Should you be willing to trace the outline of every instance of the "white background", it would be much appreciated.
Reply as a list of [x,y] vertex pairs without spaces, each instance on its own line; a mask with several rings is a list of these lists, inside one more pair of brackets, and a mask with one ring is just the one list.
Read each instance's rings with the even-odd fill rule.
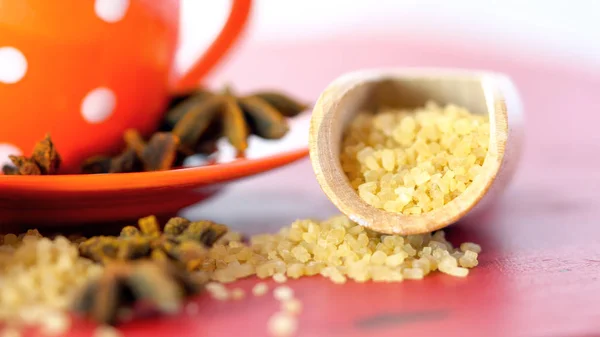
[[[600,67],[600,1],[592,0],[441,0],[255,0],[251,21],[243,43],[263,43],[284,40],[322,39],[341,34],[389,31],[401,34],[434,33],[450,39],[468,39],[492,45],[498,48],[516,48],[538,53],[540,58],[550,55],[554,58],[561,58],[569,62],[583,62]],[[182,0],[182,47],[178,55],[178,65],[180,69],[188,66],[199,52],[203,50],[220,28],[228,12],[231,0]]]

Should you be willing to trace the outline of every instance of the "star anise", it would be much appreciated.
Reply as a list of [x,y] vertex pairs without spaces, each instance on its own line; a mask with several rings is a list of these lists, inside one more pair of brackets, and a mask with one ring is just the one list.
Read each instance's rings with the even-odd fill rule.
[[158,261],[146,259],[133,261],[112,261],[106,264],[103,273],[97,278],[90,281],[76,294],[73,306],[75,311],[89,316],[100,324],[114,324],[118,322],[120,309],[128,309],[140,302],[145,302],[151,305],[155,309],[164,314],[171,314],[179,312],[186,297],[198,293],[206,279],[201,277],[201,274],[191,274],[168,261]]
[[231,145],[242,155],[248,146],[247,139],[252,134],[267,139],[280,139],[290,130],[286,118],[295,116],[309,107],[281,93],[264,91],[244,96],[237,96],[227,87],[220,92],[212,92],[205,90],[200,90],[174,98],[170,108],[165,117],[162,129],[172,132],[181,139],[180,151],[187,155],[213,150],[213,145],[222,136],[226,137]]
[[80,255],[100,263],[106,263],[116,260],[133,260],[145,258],[151,258],[157,260],[170,260],[189,270],[197,270],[204,260],[209,247],[228,231],[226,226],[209,221],[200,221],[192,222],[184,218],[178,217],[169,219],[162,232],[155,216],[150,216],[138,220],[138,227],[132,226],[125,226],[118,237],[112,236],[101,236],[93,237],[81,243],[79,247]]
[[227,227],[210,221],[199,221],[193,222],[181,217],[170,218],[162,231],[155,216],[149,216],[138,220],[138,226],[125,226],[119,236],[105,236],[93,237],[79,244],[80,255],[103,264],[105,268],[99,279],[90,280],[77,295],[74,304],[75,310],[89,315],[99,323],[112,324],[118,321],[119,309],[133,306],[140,301],[147,302],[163,313],[174,313],[180,309],[185,297],[198,292],[209,278],[205,272],[198,271],[207,255],[208,248],[227,233]]
[[217,142],[225,136],[229,142],[238,152],[238,156],[242,157],[248,146],[248,137],[252,134],[265,139],[281,139],[289,130],[287,118],[295,116],[309,107],[281,93],[265,91],[237,97],[228,87],[218,93],[203,89],[172,97],[159,132],[153,134],[146,144],[143,139],[135,130],[127,130],[124,135],[126,146],[125,150],[115,157],[105,156],[97,156],[87,159],[82,166],[82,173],[121,173],[164,170],[181,166],[187,157],[198,154],[207,156],[217,152]]
[[4,165],[2,171],[7,175],[48,175],[55,174],[58,172],[61,162],[61,157],[54,145],[49,134],[46,134],[45,138],[37,143],[34,147],[31,157],[10,155],[9,157],[14,166],[10,165]]
[[115,157],[101,156],[92,157],[85,161],[82,167],[83,173],[118,173],[148,171],[158,171],[170,169],[176,160],[178,152],[179,138],[171,133],[167,132],[159,132],[154,134],[147,143],[137,131],[133,129],[128,129],[124,135],[124,139],[127,146],[125,150],[119,155]]

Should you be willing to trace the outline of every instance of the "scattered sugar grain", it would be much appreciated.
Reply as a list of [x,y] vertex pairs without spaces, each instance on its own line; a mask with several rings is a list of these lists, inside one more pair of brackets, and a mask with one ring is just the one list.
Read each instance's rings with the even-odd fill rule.
[[302,303],[298,299],[292,298],[293,299],[286,300],[281,302],[281,304],[282,310],[288,313],[296,315],[301,313],[302,309]]
[[105,325],[100,325],[94,330],[93,337],[121,337],[122,335],[120,331],[114,327],[113,326]]
[[449,255],[447,255],[442,257],[438,264],[438,269],[442,272],[454,276],[454,269],[458,267],[458,265],[457,260],[453,257]]
[[462,256],[458,259],[459,264],[461,267],[472,268],[478,265],[478,254],[473,251],[469,250],[466,250]]
[[330,266],[325,268],[321,271],[321,275],[322,275],[329,278],[332,282],[338,284],[342,284],[346,283],[347,279],[339,270],[336,266]]
[[464,277],[468,276],[469,272],[469,269],[461,267],[456,267],[447,271],[446,273],[452,276],[459,277]]
[[295,263],[287,266],[286,276],[291,278],[296,279],[302,276],[306,273],[306,268],[304,264],[300,263]]
[[262,282],[258,282],[252,289],[252,292],[254,296],[261,296],[265,295],[268,291],[268,287],[266,283]]
[[53,311],[55,312],[48,313],[43,317],[41,329],[44,335],[48,336],[52,336],[63,335],[69,328],[71,323],[70,319],[64,312],[58,311]]
[[212,293],[215,292],[220,292],[227,291],[226,287],[222,284],[217,282],[210,282],[205,285],[205,289],[210,292]]
[[404,279],[411,279],[416,280],[425,278],[424,277],[424,272],[422,269],[416,268],[407,268],[402,271],[403,273],[402,275]]
[[271,336],[276,337],[287,337],[291,336],[295,334],[298,328],[298,323],[296,318],[292,315],[288,313],[284,312],[277,312],[270,317],[268,323],[268,331]]
[[229,293],[227,292],[214,292],[216,293],[211,293],[212,298],[219,301],[227,301],[230,297]]
[[243,289],[239,288],[235,288],[231,290],[230,295],[233,300],[240,300],[244,298],[245,297],[245,293]]
[[408,255],[404,252],[400,252],[386,257],[385,263],[387,266],[392,268],[400,266],[404,261]]
[[287,281],[287,277],[283,274],[281,273],[277,273],[272,276],[273,280],[278,283],[285,283]]
[[225,286],[220,283],[215,282],[211,282],[205,285],[206,289],[214,299],[221,301],[225,301],[229,299],[230,295],[228,291],[225,287]]
[[469,242],[465,242],[467,243],[462,243],[460,246],[460,250],[464,252],[469,251],[476,252],[474,253],[480,254],[482,249],[481,250],[481,246],[477,244]]
[[290,287],[286,286],[278,286],[278,287],[274,289],[273,294],[276,299],[280,301],[284,301],[288,300],[293,299],[294,295],[293,291]]

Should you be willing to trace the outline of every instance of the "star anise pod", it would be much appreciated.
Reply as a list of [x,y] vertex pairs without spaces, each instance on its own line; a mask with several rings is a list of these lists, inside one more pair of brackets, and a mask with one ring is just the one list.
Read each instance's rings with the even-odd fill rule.
[[137,130],[129,129],[124,133],[124,139],[127,146],[125,150],[119,155],[114,157],[102,156],[97,156],[87,159],[82,166],[83,173],[118,173],[167,170],[171,168],[177,159],[179,143],[179,138],[171,133],[167,132],[160,132],[153,134],[147,144]]
[[148,303],[155,309],[164,314],[171,314],[179,312],[186,297],[199,292],[206,280],[201,274],[191,274],[168,261],[158,261],[146,259],[133,261],[112,261],[106,264],[103,273],[97,278],[90,281],[76,294],[73,306],[74,311],[90,316],[100,324],[114,324],[118,322],[120,309],[129,308],[141,301]]
[[54,145],[49,134],[46,134],[45,138],[37,143],[34,147],[31,157],[10,155],[9,157],[13,164],[14,165],[4,165],[2,171],[7,175],[48,175],[55,174],[58,172],[61,162],[61,157]]
[[159,132],[154,133],[146,143],[135,130],[127,130],[124,135],[126,146],[125,150],[115,157],[105,156],[97,156],[87,159],[82,166],[82,172],[90,174],[99,173],[120,173],[165,170],[183,165],[185,158],[194,155],[211,155],[217,151],[217,142],[225,136],[229,142],[238,152],[238,156],[242,157],[248,146],[247,138],[252,134],[267,139],[280,139],[289,131],[286,117],[294,117],[309,107],[282,93],[267,91],[258,92],[244,96],[235,96],[228,87],[219,92],[199,89],[189,93],[173,96],[170,102]]
[[188,156],[197,152],[208,144],[214,143],[223,136],[227,138],[230,144],[242,155],[247,148],[247,138],[252,134],[267,139],[280,139],[288,132],[289,128],[286,118],[295,116],[309,107],[281,93],[273,92],[258,92],[243,96],[237,96],[227,87],[220,92],[212,92],[205,90],[200,90],[184,95],[176,97],[165,117],[163,125],[163,130],[171,131],[181,139],[180,151]]
[[100,263],[106,263],[116,260],[133,260],[145,258],[151,258],[157,260],[170,260],[190,270],[197,270],[204,260],[210,247],[228,231],[226,226],[209,221],[200,221],[192,222],[180,217],[170,218],[162,232],[156,217],[150,216],[138,220],[138,227],[132,226],[127,226],[123,228],[119,236],[99,236],[90,238],[79,245],[80,255]]

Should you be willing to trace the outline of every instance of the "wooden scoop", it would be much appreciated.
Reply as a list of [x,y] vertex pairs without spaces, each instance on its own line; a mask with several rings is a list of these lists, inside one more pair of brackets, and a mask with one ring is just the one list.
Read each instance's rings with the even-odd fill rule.
[[[342,76],[331,83],[321,95],[314,107],[310,126],[309,145],[311,162],[318,181],[323,191],[341,212],[360,225],[382,233],[407,235],[434,231],[454,223],[468,213],[473,214],[476,209],[482,209],[500,194],[509,181],[518,162],[522,140],[522,110],[516,89],[509,78],[501,74],[443,69],[384,69],[354,72]],[[481,172],[462,194],[442,207],[419,215],[404,215],[375,208],[363,201],[352,187],[341,167],[340,156],[342,139],[345,128],[357,113],[365,109],[375,109],[379,106],[403,108],[412,108],[423,106],[428,99],[443,105],[450,103],[465,107],[474,114],[489,114],[490,134],[489,148]]]

